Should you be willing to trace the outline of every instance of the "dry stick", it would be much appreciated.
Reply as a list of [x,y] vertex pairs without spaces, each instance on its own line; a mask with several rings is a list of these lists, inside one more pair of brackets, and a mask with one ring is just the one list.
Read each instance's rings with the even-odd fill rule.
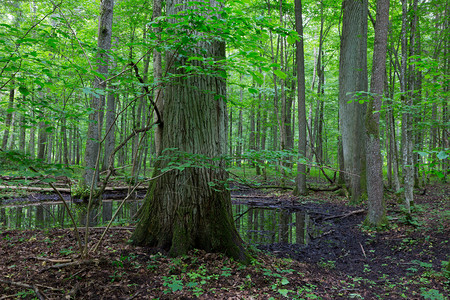
[[0,279],[0,282],[6,283],[8,284],[26,288],[31,289],[34,291],[39,300],[45,300],[46,298],[39,290],[37,286],[33,284],[31,285],[19,282],[16,282],[4,280]]
[[35,259],[48,262],[57,263],[65,263],[72,262],[72,259],[52,259],[41,257],[35,257]]
[[41,270],[40,273],[42,273],[48,270],[53,269],[59,269],[70,266],[78,266],[88,264],[97,264],[101,261],[99,260],[90,259],[88,260],[76,261],[67,263],[63,263],[50,266]]
[[75,230],[74,230],[77,241],[78,242],[80,251],[82,256],[83,256],[83,251],[82,253],[83,248],[82,241],[79,235],[79,232],[75,221],[73,216],[67,203],[62,195],[50,181],[49,184],[58,195],[59,197],[62,201],[68,213],[72,223],[74,226]]
[[361,243],[359,243],[360,246],[363,254],[366,259],[367,257],[365,251]]

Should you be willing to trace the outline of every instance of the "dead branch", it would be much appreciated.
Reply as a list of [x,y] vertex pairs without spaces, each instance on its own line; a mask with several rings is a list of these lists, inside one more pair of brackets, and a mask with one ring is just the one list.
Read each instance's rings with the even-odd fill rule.
[[98,264],[100,261],[97,259],[90,259],[88,260],[84,260],[76,261],[65,263],[58,264],[50,266],[41,270],[40,273],[42,273],[48,270],[53,269],[60,269],[71,266],[77,266],[89,264]]
[[55,259],[40,257],[35,257],[35,259],[42,261],[50,262],[55,263],[66,263],[74,261],[71,259]]
[[8,284],[26,288],[31,289],[34,291],[39,300],[45,300],[46,298],[40,291],[37,286],[33,284],[31,285],[19,282],[15,282],[1,279],[0,278],[0,282]]
[[357,210],[349,212],[344,214],[332,216],[326,217],[323,220],[325,221],[326,220],[338,218],[345,218],[350,216],[353,215],[365,212],[365,209],[359,209],[361,210]]

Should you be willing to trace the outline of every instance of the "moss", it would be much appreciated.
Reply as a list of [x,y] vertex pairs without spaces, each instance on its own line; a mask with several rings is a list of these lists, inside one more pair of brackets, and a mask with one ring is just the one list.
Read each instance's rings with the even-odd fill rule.
[[370,97],[365,118],[365,123],[367,134],[373,138],[378,138],[379,136],[379,125],[373,115],[374,113],[374,98],[375,97],[371,96]]
[[372,231],[385,231],[389,229],[389,223],[388,219],[386,215],[383,215],[383,216],[378,223],[374,224],[369,220],[369,216],[366,217],[362,224],[365,229]]

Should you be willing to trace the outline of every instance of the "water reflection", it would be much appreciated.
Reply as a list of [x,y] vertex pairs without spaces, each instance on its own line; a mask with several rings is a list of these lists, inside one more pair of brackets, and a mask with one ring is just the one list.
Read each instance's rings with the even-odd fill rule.
[[[53,228],[60,228],[73,227],[69,216],[63,204],[61,203],[45,203],[47,204],[12,206],[0,207],[0,227],[12,229],[30,229]],[[120,206],[120,201],[103,201],[103,205],[91,211],[89,218],[90,226],[100,226],[104,225],[111,220],[113,213]],[[142,201],[131,201],[125,203],[120,210],[115,220],[116,223],[129,223],[135,215]],[[72,214],[77,221],[77,226],[81,226],[86,224],[86,209],[80,205],[69,203],[69,207]]]
[[242,238],[249,243],[258,244],[288,243],[295,244],[308,244],[311,236],[313,237],[317,235],[317,230],[308,213],[301,211],[291,211],[287,209],[279,208],[255,206],[244,204],[235,204],[233,207],[233,213],[235,217],[236,226]]
[[[294,244],[307,244],[311,236],[316,236],[318,231],[308,214],[302,211],[295,211],[281,208],[254,206],[246,204],[233,204],[232,209],[237,228],[242,238],[247,242],[257,244],[289,243]],[[47,204],[11,206],[0,207],[0,228],[21,229],[62,228],[73,227],[69,216],[62,203],[45,203]],[[105,200],[103,205],[91,211],[89,218],[90,226],[103,226],[109,222],[121,201],[111,201]],[[115,220],[115,224],[127,224],[135,217],[142,201],[127,201],[120,210]],[[84,226],[86,222],[86,214],[85,207],[69,202],[71,212],[77,221],[77,226]]]

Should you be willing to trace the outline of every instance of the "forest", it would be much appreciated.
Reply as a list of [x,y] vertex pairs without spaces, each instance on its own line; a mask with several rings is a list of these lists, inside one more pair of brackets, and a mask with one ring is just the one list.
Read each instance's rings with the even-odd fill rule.
[[450,2],[446,0],[261,0],[97,0],[2,0],[0,10],[0,299],[447,299],[450,292],[450,52]]

